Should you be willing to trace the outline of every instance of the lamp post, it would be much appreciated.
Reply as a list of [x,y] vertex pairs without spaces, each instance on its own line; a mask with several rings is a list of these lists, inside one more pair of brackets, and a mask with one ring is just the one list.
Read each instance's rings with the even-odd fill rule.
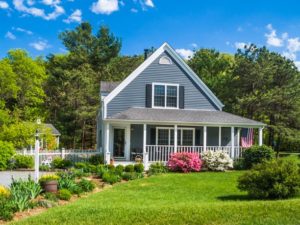
[[39,178],[39,150],[40,146],[39,137],[39,131],[37,128],[35,136],[35,171],[34,176],[35,182],[38,182]]

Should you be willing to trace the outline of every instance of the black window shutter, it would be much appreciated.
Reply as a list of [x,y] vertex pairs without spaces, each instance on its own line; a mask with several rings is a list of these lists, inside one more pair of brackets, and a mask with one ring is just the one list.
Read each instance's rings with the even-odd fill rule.
[[180,109],[184,109],[184,86],[179,86],[179,107]]
[[156,143],[156,128],[150,128],[150,145],[155,145]]
[[195,144],[196,146],[200,146],[201,144],[201,130],[197,128],[195,130]]
[[146,90],[145,94],[146,92],[145,96],[146,94],[145,99],[145,107],[150,108],[152,107],[152,84],[146,84]]

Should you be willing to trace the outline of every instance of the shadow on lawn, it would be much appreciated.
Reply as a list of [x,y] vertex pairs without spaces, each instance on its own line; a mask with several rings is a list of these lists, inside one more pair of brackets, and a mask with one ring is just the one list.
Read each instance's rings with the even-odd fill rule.
[[226,196],[218,196],[217,199],[224,201],[243,201],[256,200],[247,195],[228,195]]

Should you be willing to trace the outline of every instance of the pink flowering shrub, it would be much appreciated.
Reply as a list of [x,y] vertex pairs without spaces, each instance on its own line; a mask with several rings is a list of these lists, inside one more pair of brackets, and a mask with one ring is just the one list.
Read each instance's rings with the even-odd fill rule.
[[199,154],[195,153],[189,153],[184,152],[180,153],[176,153],[172,154],[168,162],[167,163],[168,169],[175,172],[176,171],[177,171],[186,173],[194,171],[200,171],[202,163]]

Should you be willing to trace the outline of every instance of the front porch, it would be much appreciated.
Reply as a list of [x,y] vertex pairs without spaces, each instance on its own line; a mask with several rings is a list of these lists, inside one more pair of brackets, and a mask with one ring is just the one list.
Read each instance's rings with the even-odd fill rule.
[[[206,151],[222,151],[227,153],[232,158],[239,158],[242,153],[242,147],[240,146],[241,128],[254,128],[250,126],[226,126],[222,125],[218,126],[214,125],[199,125],[177,124],[173,125],[165,123],[161,124],[151,123],[137,124],[114,122],[106,122],[104,125],[104,152],[106,163],[109,163],[111,159],[114,159],[115,164],[128,164],[128,162],[134,162],[136,158],[140,158],[146,164],[154,162],[167,162],[171,154],[178,152],[191,152],[200,154]],[[262,146],[262,127],[256,127],[258,130],[258,144]]]

